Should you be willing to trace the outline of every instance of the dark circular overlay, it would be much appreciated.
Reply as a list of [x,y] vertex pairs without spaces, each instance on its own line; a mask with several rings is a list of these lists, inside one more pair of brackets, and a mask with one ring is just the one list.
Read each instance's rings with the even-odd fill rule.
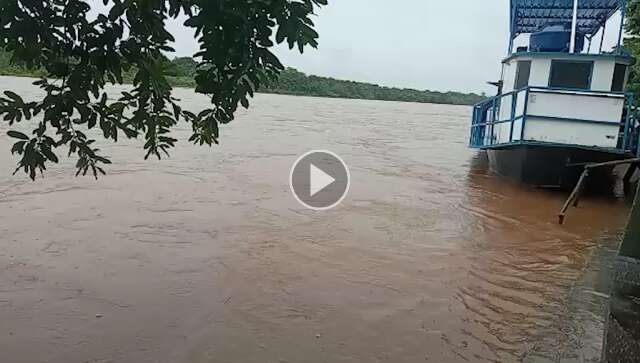
[[350,174],[347,166],[339,156],[332,152],[324,150],[315,150],[302,155],[294,164],[290,173],[290,185],[292,192],[298,201],[306,207],[315,210],[328,210],[338,205],[347,195],[350,184]]

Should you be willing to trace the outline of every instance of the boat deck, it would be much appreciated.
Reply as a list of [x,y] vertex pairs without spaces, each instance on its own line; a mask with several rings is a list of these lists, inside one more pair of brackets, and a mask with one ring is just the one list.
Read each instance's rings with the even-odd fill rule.
[[571,90],[528,86],[523,88],[497,96],[474,106],[469,143],[471,147],[481,149],[502,149],[517,145],[526,145],[582,149],[627,156],[638,155],[639,135],[631,109],[634,97],[629,93],[606,92],[585,90]]

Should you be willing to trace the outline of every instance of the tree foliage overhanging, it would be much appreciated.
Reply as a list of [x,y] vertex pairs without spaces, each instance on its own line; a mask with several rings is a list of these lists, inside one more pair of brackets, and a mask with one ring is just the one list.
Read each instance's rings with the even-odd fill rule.
[[[254,1],[218,0],[101,0],[110,11],[93,16],[90,2],[79,0],[0,0],[0,48],[11,52],[13,63],[23,64],[30,70],[43,69],[43,78],[35,83],[46,93],[41,99],[27,102],[18,94],[7,90],[0,99],[0,117],[10,125],[37,117],[31,136],[11,129],[8,134],[17,140],[10,151],[21,156],[16,171],[23,170],[33,179],[50,162],[58,162],[57,150],[66,146],[68,154],[77,156],[77,173],[104,173],[102,166],[111,162],[101,154],[85,130],[99,127],[105,139],[116,141],[123,135],[129,139],[144,135],[146,156],[167,154],[177,141],[168,134],[181,119],[190,122],[193,132],[190,141],[201,145],[218,143],[219,125],[232,121],[239,104],[248,108],[249,99],[260,86],[275,79],[284,68],[276,56],[269,50],[275,44],[284,42],[302,52],[306,46],[316,47],[318,36],[311,18],[318,7],[327,4],[327,0],[264,0]],[[196,114],[181,108],[173,96],[164,54],[174,52],[169,45],[175,39],[166,29],[167,20],[185,16],[184,26],[193,30],[201,50],[193,56],[200,61],[193,76],[196,92],[210,96],[212,106]],[[133,69],[133,88],[115,100],[109,100],[104,89],[107,84],[122,84],[127,72]]]
[[[631,53],[636,59],[640,59],[640,3],[636,0],[628,1],[625,23],[625,28],[627,37],[624,40],[624,48]],[[640,64],[637,60],[631,67],[630,71],[629,80],[627,86],[627,90],[634,93],[636,102],[639,100],[640,92]]]

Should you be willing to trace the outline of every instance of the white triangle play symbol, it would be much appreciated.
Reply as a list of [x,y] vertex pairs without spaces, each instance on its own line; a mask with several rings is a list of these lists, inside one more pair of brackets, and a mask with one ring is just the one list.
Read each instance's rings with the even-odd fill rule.
[[337,180],[332,177],[323,171],[312,164],[310,164],[310,196],[312,197],[316,194],[324,189],[328,186]]

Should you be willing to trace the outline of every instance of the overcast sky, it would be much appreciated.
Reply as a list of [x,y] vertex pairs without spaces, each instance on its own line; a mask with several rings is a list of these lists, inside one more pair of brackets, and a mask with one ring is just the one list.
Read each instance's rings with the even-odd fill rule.
[[[306,73],[343,79],[376,83],[381,85],[445,91],[451,90],[469,92],[495,92],[486,82],[498,80],[500,73],[500,60],[505,56],[508,40],[509,0],[393,0],[329,0],[329,5],[319,11],[316,21],[317,29],[320,34],[320,45],[318,50],[309,49],[302,55],[283,46],[279,46],[276,51],[285,65],[296,68]],[[169,26],[177,41],[174,45],[178,56],[190,56],[198,49],[192,33],[178,22],[174,22]],[[617,16],[610,20],[605,44],[610,47],[616,37],[619,20]]]

